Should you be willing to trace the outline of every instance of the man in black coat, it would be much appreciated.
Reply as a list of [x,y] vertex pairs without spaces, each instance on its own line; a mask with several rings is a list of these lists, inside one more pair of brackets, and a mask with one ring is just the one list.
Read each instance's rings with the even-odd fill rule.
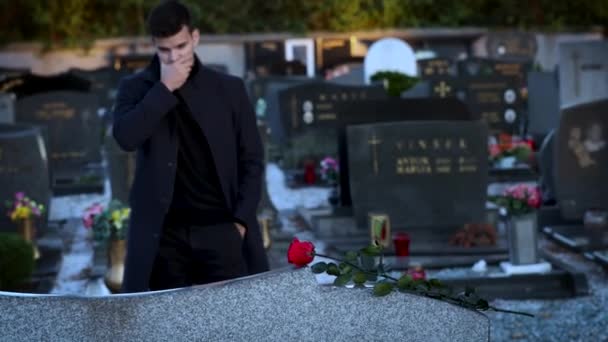
[[125,78],[120,82],[114,113],[113,136],[125,151],[137,151],[136,172],[130,195],[131,215],[123,288],[123,292],[169,289],[224,280],[269,270],[268,263],[256,217],[256,209],[260,199],[263,169],[263,151],[253,112],[243,83],[240,79],[216,72],[202,65],[193,52],[199,41],[199,32],[192,27],[188,8],[176,1],[165,1],[152,10],[148,18],[148,27],[157,52],[151,63],[144,71]]

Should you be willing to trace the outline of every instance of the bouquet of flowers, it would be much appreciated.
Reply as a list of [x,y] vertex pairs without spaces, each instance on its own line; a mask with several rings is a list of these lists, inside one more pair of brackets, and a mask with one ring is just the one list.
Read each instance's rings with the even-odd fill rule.
[[26,196],[25,192],[17,192],[14,196],[14,201],[7,201],[6,204],[9,209],[8,215],[13,222],[23,221],[35,217],[40,217],[44,213],[45,209],[44,205],[38,203]]
[[494,202],[499,206],[507,209],[510,214],[514,216],[523,215],[534,211],[541,206],[541,194],[538,187],[524,184],[520,184],[507,188],[501,196],[489,197],[490,201]]
[[521,163],[526,163],[530,160],[533,150],[531,141],[520,141],[513,139],[513,136],[502,134],[499,137],[498,142],[494,141],[491,141],[488,146],[489,150],[489,158],[490,162],[496,162],[508,157],[514,157],[515,160]]
[[332,185],[337,184],[338,180],[338,171],[339,169],[338,162],[334,159],[330,157],[326,157],[320,162],[321,170],[321,175],[323,179],[327,182]]
[[101,204],[96,203],[86,209],[82,219],[85,227],[93,230],[94,239],[101,242],[104,242],[108,240],[121,240],[125,239],[128,230],[130,214],[130,208],[117,200],[112,200],[106,209]]

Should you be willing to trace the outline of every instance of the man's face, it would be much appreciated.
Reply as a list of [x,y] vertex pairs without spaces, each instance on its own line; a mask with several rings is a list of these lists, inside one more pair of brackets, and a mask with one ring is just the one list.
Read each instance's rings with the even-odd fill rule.
[[180,61],[188,57],[193,56],[194,52],[194,48],[198,45],[200,36],[199,31],[196,29],[191,32],[185,25],[179,32],[172,36],[164,38],[153,38],[153,42],[156,48],[157,54],[161,62],[165,64],[171,64],[177,61]]

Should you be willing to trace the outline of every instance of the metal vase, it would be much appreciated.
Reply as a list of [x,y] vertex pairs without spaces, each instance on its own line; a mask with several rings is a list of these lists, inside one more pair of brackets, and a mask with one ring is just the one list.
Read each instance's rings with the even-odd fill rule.
[[109,266],[104,278],[106,286],[114,293],[120,292],[123,280],[124,271],[124,267],[126,252],[126,240],[111,240],[108,246]]
[[37,245],[35,235],[36,235],[36,231],[33,220],[31,218],[27,218],[19,221],[18,230],[20,236],[26,241],[32,244],[34,255],[34,260],[38,260],[40,257],[40,252]]
[[537,215],[535,211],[531,213],[519,216],[512,216],[507,222],[507,233],[508,237],[510,262],[514,265],[522,265],[539,263],[537,242],[538,244],[537,224]]

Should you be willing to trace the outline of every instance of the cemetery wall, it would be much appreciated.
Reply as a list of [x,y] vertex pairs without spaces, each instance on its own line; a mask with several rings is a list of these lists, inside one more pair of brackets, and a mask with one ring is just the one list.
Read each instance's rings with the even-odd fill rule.
[[[541,33],[536,34],[538,49],[536,55],[535,63],[537,63],[541,66],[543,70],[553,71],[559,62],[559,44],[567,42],[578,42],[602,40],[602,32],[589,32],[587,33],[559,33],[555,34]],[[486,37],[482,36],[474,42],[472,49],[473,55],[480,57],[487,57],[488,55],[486,44]]]

